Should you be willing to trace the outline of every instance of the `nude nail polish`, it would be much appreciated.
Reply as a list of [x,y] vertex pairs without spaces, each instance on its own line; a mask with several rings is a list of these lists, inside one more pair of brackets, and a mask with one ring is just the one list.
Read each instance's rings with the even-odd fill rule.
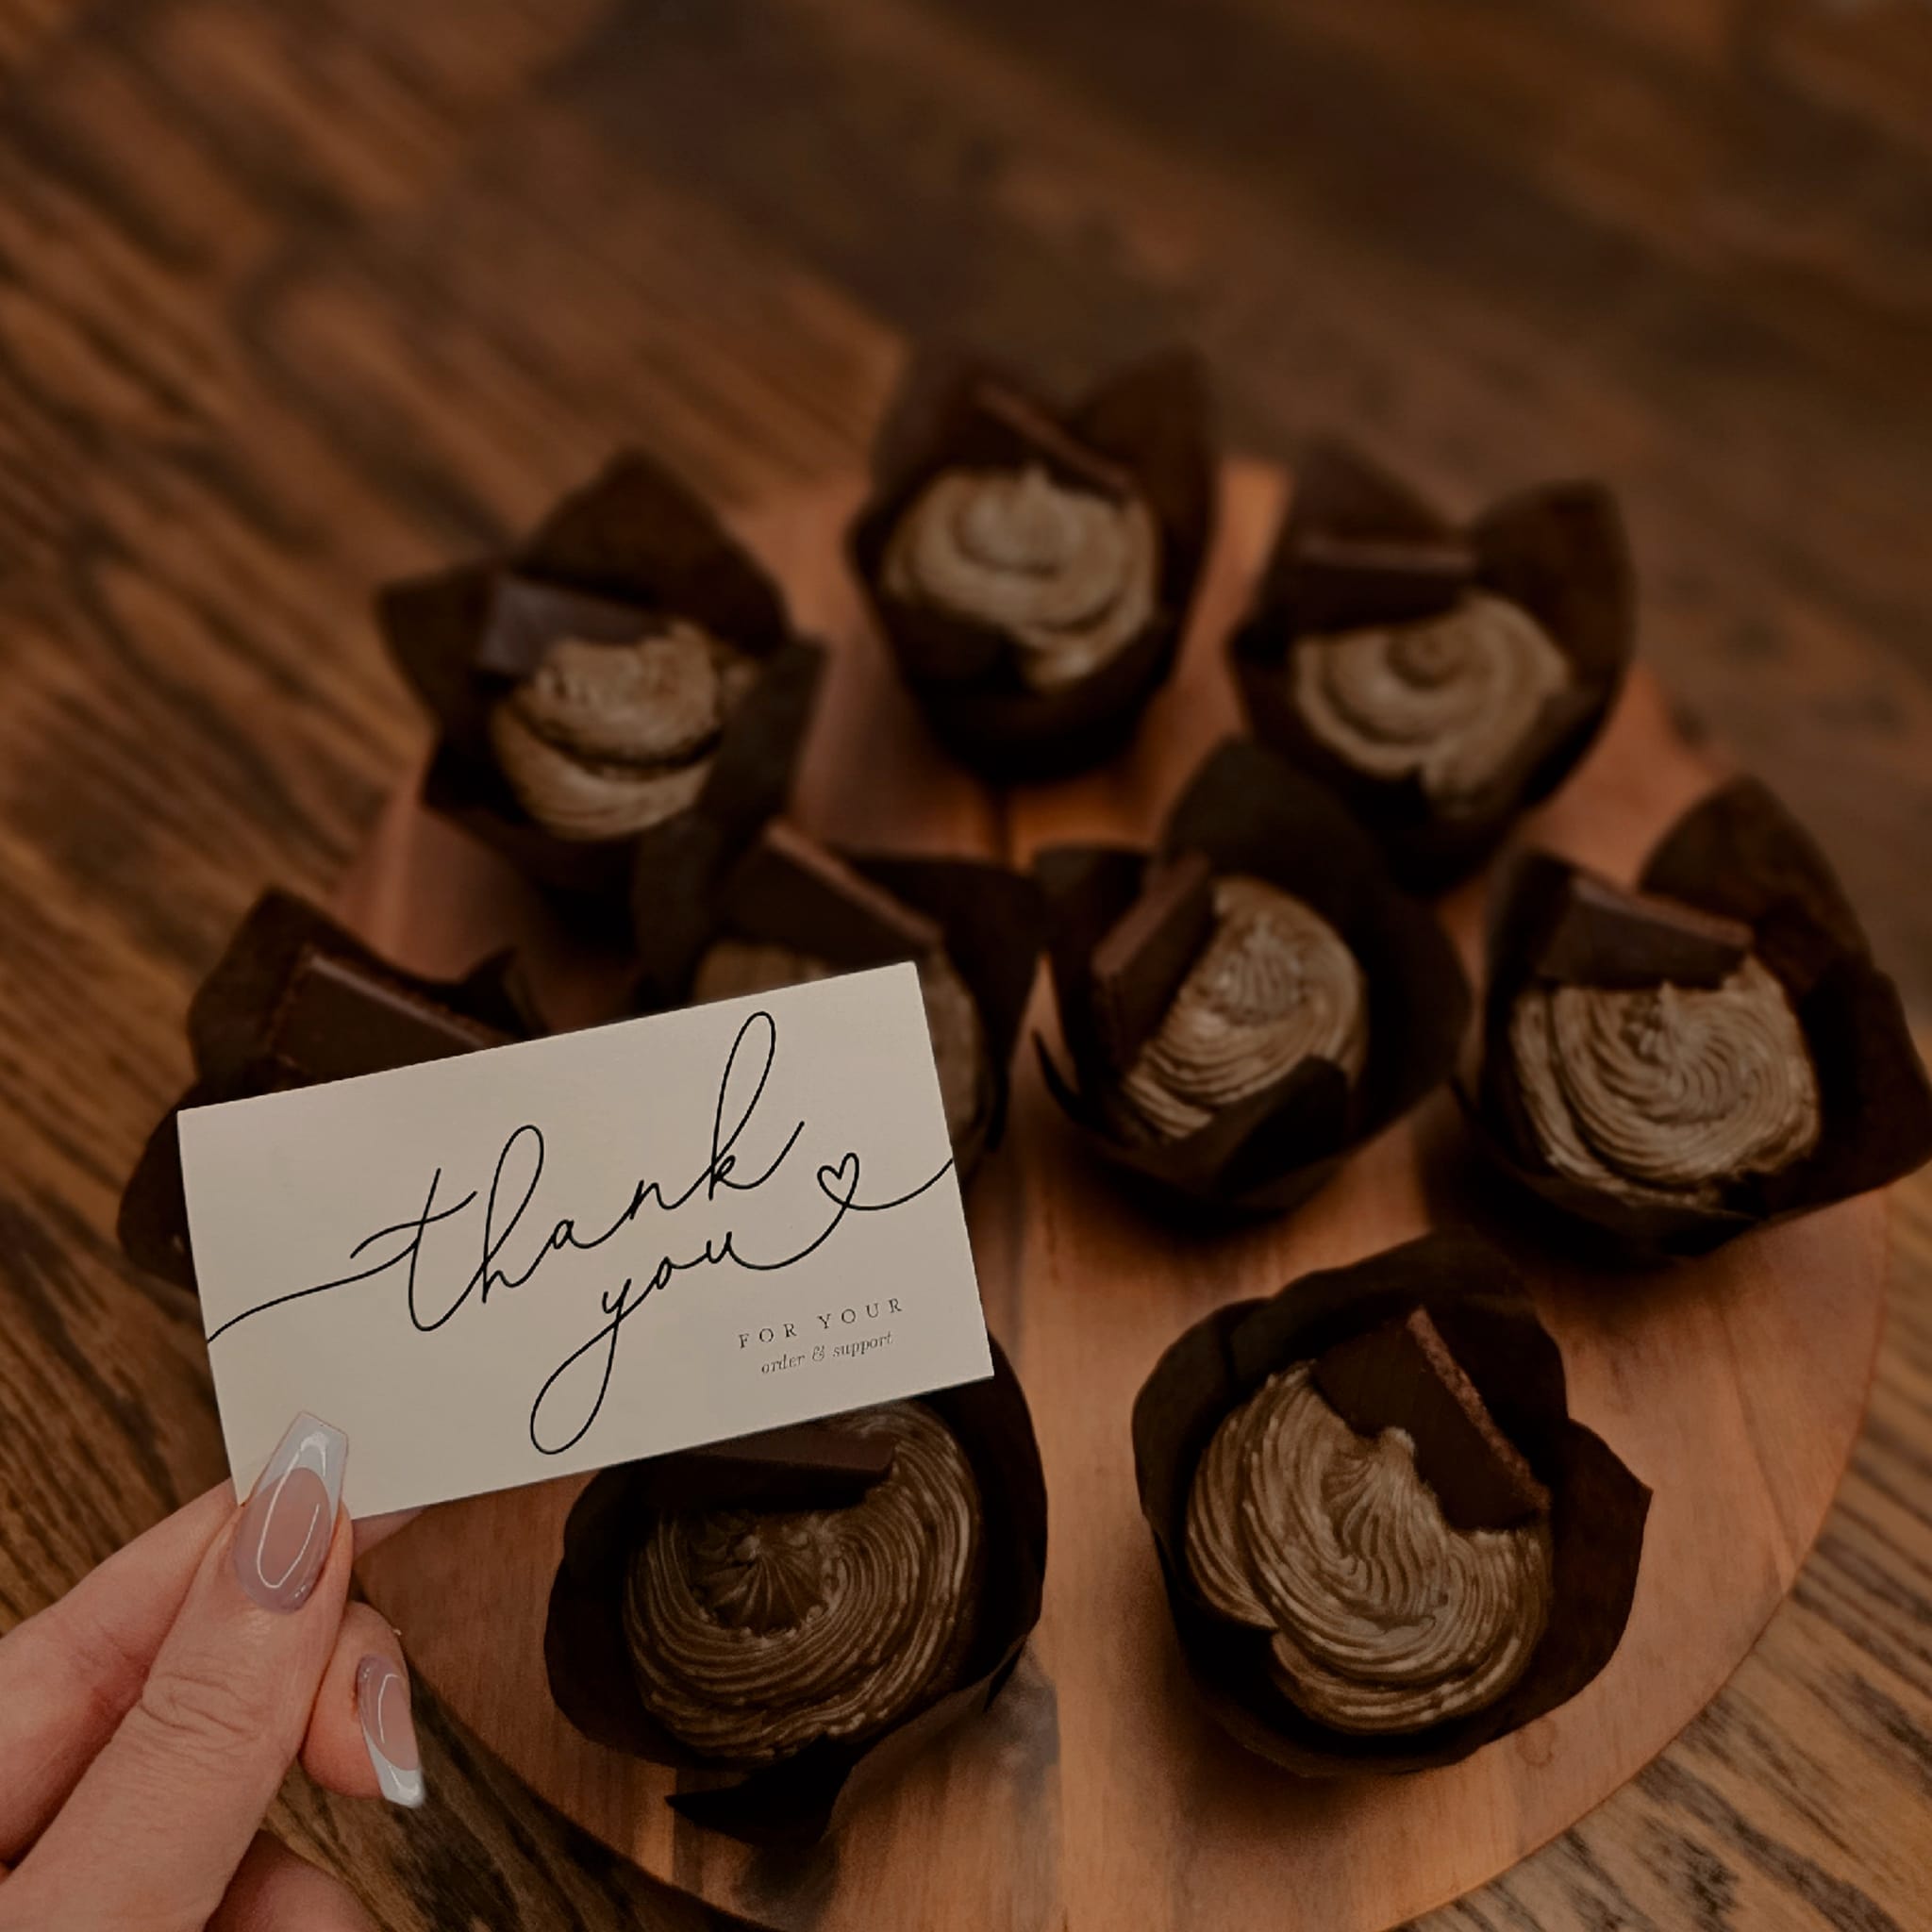
[[325,1566],[332,1539],[347,1456],[347,1440],[342,1432],[307,1413],[297,1416],[258,1478],[235,1532],[234,1563],[242,1588],[264,1608],[282,1613],[294,1612],[309,1598]]
[[381,1794],[391,1802],[412,1809],[425,1801],[425,1788],[410,1708],[410,1691],[407,1674],[391,1658],[371,1654],[358,1663],[356,1678],[358,1711],[368,1753],[377,1775]]

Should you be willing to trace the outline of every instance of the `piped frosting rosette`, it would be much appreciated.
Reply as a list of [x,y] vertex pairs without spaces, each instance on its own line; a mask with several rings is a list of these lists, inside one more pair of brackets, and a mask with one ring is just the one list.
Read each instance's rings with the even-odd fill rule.
[[694,1822],[755,1844],[811,1844],[914,1754],[983,1711],[1007,1683],[1040,1613],[1046,1551],[1046,1494],[1029,1411],[1009,1362],[994,1342],[992,1379],[819,1422],[608,1470],[592,1479],[571,1510],[543,1645],[551,1691],[563,1716],[599,1744],[681,1771],[673,1807]]
[[1617,1235],[1637,1253],[1700,1253],[1748,1228],[1883,1185],[1932,1158],[1932,1098],[1893,985],[1874,964],[1858,924],[1823,856],[1763,785],[1746,778],[1723,786],[1683,818],[1653,853],[1635,889],[1620,888],[1544,853],[1530,855],[1508,874],[1492,909],[1482,1070],[1464,1100],[1482,1143],[1507,1172],[1562,1211]]
[[1611,1660],[1636,1592],[1649,1491],[1597,1436],[1568,1417],[1562,1360],[1505,1257],[1471,1235],[1445,1232],[1293,1281],[1271,1299],[1228,1305],[1186,1331],[1163,1356],[1136,1398],[1133,1422],[1137,1479],[1186,1667],[1210,1716],[1250,1750],[1303,1776],[1404,1772],[1453,1763],[1573,1697]]
[[792,633],[778,591],[705,504],[641,452],[626,452],[557,507],[525,541],[501,557],[386,587],[376,606],[389,648],[441,731],[423,791],[425,803],[495,846],[538,883],[571,897],[621,903],[635,861],[681,865],[700,891],[757,827],[784,803],[815,691],[822,651]]
[[941,472],[907,510],[886,551],[883,586],[899,600],[946,611],[1004,633],[1015,647],[1014,665],[1024,685],[1041,692],[1064,689],[1099,669],[1134,641],[1155,613],[1160,536],[1148,505],[1137,496],[1114,497],[1059,483],[1039,462],[1019,469]]
[[1334,1065],[1353,1083],[1366,1059],[1368,994],[1362,968],[1338,931],[1302,900],[1260,879],[1233,875],[1215,880],[1211,889],[1211,930],[1151,1034],[1122,1074],[1116,1095],[1123,1120],[1158,1141],[1175,1141],[1209,1124],[1217,1114],[1279,1084],[1310,1058]]
[[709,774],[726,722],[757,680],[758,660],[681,618],[647,624],[636,639],[603,643],[565,634],[553,640],[531,669],[490,710],[489,736],[502,774],[530,820],[559,840],[589,842],[630,837],[649,830],[695,804]]
[[1717,1203],[1726,1179],[1775,1174],[1811,1151],[1819,1135],[1819,1084],[1786,990],[1762,962],[1747,954],[1735,971],[1711,987],[1608,988],[1569,985],[1525,988],[1510,1017],[1510,1047],[1522,1096],[1545,1156],[1558,1173],[1632,1198]]
[[1143,705],[1171,670],[1209,535],[1216,480],[1203,372],[1196,358],[1176,352],[1110,376],[1070,410],[1048,407],[1012,377],[984,365],[926,358],[914,366],[883,425],[875,447],[874,493],[852,528],[848,547],[894,658],[936,736],[958,757],[995,778],[1046,777],[1105,758],[1131,734]]
[[1118,848],[1052,847],[1036,856],[1066,1062],[1040,1047],[1048,1088],[1094,1153],[1172,1201],[1238,1214],[1284,1212],[1322,1185],[1351,1148],[1411,1107],[1451,1073],[1468,1014],[1468,988],[1448,941],[1427,911],[1391,886],[1377,849],[1331,794],[1251,741],[1228,741],[1206,759],[1176,805],[1153,854]]
[[1448,816],[1470,814],[1512,775],[1540,730],[1545,709],[1567,690],[1572,674],[1561,652],[1522,607],[1487,592],[1472,591],[1438,616],[1303,638],[1291,656],[1295,703],[1307,730],[1355,771],[1393,783],[1413,777],[1436,812]]
[[1306,1362],[1277,1372],[1220,1424],[1197,1470],[1186,1517],[1186,1559],[1195,1587],[1220,1614],[1269,1635],[1273,1675],[1287,1696],[1318,1722],[1352,1734],[1403,1733],[1483,1708],[1520,1679],[1548,1622],[1551,1552],[1546,1520],[1462,1533],[1448,1522],[1417,1466],[1413,1444],[1398,1426],[1371,1437],[1358,1433],[1324,1399]]
[[1514,818],[1555,788],[1591,744],[1621,686],[1632,639],[1634,597],[1620,520],[1608,492],[1591,483],[1548,484],[1499,501],[1466,526],[1456,526],[1367,458],[1338,443],[1320,443],[1296,469],[1294,501],[1251,611],[1229,649],[1255,733],[1335,790],[1383,844],[1399,879],[1433,891],[1474,868],[1494,848]]

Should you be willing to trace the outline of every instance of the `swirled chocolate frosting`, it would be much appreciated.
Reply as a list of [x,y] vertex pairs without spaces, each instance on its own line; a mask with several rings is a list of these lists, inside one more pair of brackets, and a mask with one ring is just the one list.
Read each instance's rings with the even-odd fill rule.
[[1494,786],[1516,769],[1549,701],[1573,681],[1568,660],[1530,615],[1515,603],[1486,592],[1472,592],[1441,615],[1418,622],[1303,638],[1293,651],[1293,691],[1297,708],[1310,734],[1348,764],[1370,776],[1393,781],[1415,774],[1435,809],[1449,817],[1475,810]]
[[[916,962],[949,1136],[958,1143],[977,1122],[990,1098],[991,1074],[981,1015],[970,991],[943,953],[925,953]],[[838,969],[823,958],[789,947],[727,938],[714,942],[698,960],[691,996],[698,1003],[759,992],[830,977]]]
[[1048,691],[1075,682],[1112,658],[1142,631],[1155,611],[1160,540],[1151,509],[1139,496],[1123,500],[1061,485],[1038,464],[1022,470],[943,472],[930,482],[895,526],[882,564],[882,583],[889,594],[1001,630],[1014,641],[1021,677],[1033,689]]
[[624,1627],[641,1696],[653,1716],[686,1745],[703,1754],[747,1763],[772,1762],[823,1738],[852,1738],[887,1728],[941,1690],[966,1653],[981,1561],[981,1504],[972,1470],[957,1439],[928,1408],[900,1402],[848,1416],[841,1425],[893,1442],[891,1470],[857,1502],[840,1508],[772,1511],[724,1507],[658,1517],[633,1560],[624,1602]]
[[1367,991],[1361,968],[1337,931],[1303,902],[1263,880],[1231,874],[1215,881],[1213,930],[1157,1026],[1120,1082],[1116,1096],[1131,1126],[1163,1141],[1176,1140],[1202,1127],[1219,1111],[1274,1085],[1311,1056],[1334,1062],[1352,1082],[1361,1071],[1367,1049]]
[[1515,1000],[1508,1033],[1520,1091],[1542,1152],[1555,1171],[1632,1200],[1715,1201],[1724,1180],[1775,1172],[1807,1154],[1817,1142],[1820,1127],[1818,1083],[1800,1027],[1781,984],[1754,955],[1717,987],[1622,990],[1573,985],[1531,985]]
[[1357,1734],[1404,1733],[1480,1709],[1503,1694],[1522,1675],[1548,1623],[1552,1599],[1552,1550],[1546,1517],[1507,1528],[1459,1531],[1447,1523],[1433,1491],[1417,1471],[1412,1443],[1399,1427],[1359,1436],[1327,1405],[1303,1362],[1275,1374],[1221,1423],[1194,1474],[1186,1521],[1186,1558],[1194,1584],[1210,1607],[1234,1621],[1272,1633],[1271,1674],[1288,1699],[1323,1724]]
[[703,786],[726,716],[757,676],[756,660],[687,621],[673,619],[634,642],[619,643],[563,638],[552,642],[536,669],[492,708],[490,737],[503,774],[529,817],[558,837],[586,841],[640,833],[692,804]]

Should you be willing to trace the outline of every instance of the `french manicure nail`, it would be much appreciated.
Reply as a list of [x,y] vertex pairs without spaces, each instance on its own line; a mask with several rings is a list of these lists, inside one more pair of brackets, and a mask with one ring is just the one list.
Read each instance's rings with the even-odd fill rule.
[[367,1750],[377,1775],[381,1794],[392,1803],[413,1809],[425,1801],[425,1787],[411,1715],[408,1675],[393,1660],[380,1655],[369,1655],[358,1663],[356,1678],[358,1710]]
[[234,1561],[242,1586],[263,1607],[285,1614],[298,1609],[309,1597],[327,1559],[349,1447],[342,1432],[307,1413],[297,1416],[258,1478],[236,1531]]

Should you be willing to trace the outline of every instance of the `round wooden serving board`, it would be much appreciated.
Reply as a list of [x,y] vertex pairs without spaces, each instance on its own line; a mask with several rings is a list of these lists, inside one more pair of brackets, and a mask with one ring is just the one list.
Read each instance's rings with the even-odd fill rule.
[[[680,1821],[663,1802],[675,1774],[591,1745],[551,1705],[540,1641],[573,1480],[438,1508],[363,1564],[365,1585],[439,1694],[536,1790],[612,1847],[705,1900],[781,1927],[1193,1928],[1371,1932],[1482,1884],[1577,1819],[1640,1769],[1715,1694],[1766,1624],[1817,1533],[1857,1432],[1882,1317],[1886,1208],[1867,1197],[1652,1274],[1619,1275],[1515,1243],[1568,1365],[1573,1407],[1656,1491],[1633,1617],[1610,1667],[1574,1702],[1456,1767],[1407,1778],[1304,1784],[1241,1752],[1191,1703],[1135,1491],[1128,1422],[1134,1393],[1166,1343],[1207,1310],[1406,1239],[1457,1213],[1455,1107],[1445,1094],[1360,1153],[1324,1193],[1290,1219],[1216,1238],[1175,1234],[1081,1157],[1044,1093],[1023,1039],[1009,1135],[971,1188],[970,1213],[988,1321],[1016,1363],[1036,1420],[1052,1503],[1045,1613],[1018,1673],[986,1716],[953,1732],[809,1854],[757,1853]],[[993,855],[1023,868],[1040,845],[1072,840],[1145,840],[1204,752],[1240,724],[1221,646],[1264,558],[1287,494],[1280,473],[1230,467],[1219,536],[1185,658],[1127,755],[1088,778],[996,794],[934,749],[871,633],[841,559],[857,483],[741,523],[745,539],[784,584],[801,627],[836,646],[794,810],[811,831],[854,845]],[[594,1017],[614,978],[573,961],[539,904],[489,856],[402,797],[341,896],[346,914],[370,940],[420,971],[455,972],[511,938],[522,941],[561,1017]],[[1639,675],[1593,756],[1524,835],[1623,877],[1712,775],[1673,732],[1655,684]],[[1445,902],[1444,914],[1474,965],[1481,882]],[[1030,1023],[1055,1032],[1042,973]]]

